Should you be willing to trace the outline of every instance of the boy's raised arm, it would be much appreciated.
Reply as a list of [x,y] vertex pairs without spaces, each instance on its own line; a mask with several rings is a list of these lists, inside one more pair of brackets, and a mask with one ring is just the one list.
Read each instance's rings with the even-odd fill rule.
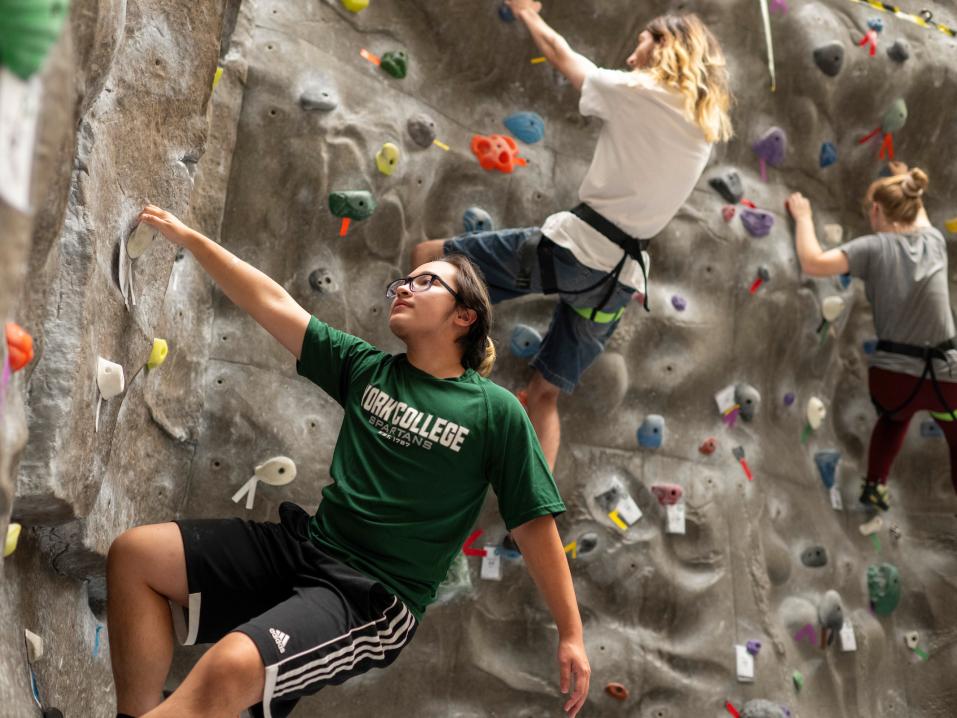
[[170,241],[190,251],[227,297],[244,310],[296,357],[300,358],[304,336],[311,315],[293,299],[285,289],[265,274],[234,255],[220,245],[184,224],[172,214],[156,206],[149,205],[141,212],[139,220],[159,230]]

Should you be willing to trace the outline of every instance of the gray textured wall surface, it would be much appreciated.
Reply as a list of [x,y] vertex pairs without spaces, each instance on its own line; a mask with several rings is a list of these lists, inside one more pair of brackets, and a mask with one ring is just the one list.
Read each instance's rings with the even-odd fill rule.
[[[32,217],[0,204],[0,316],[21,323],[36,339],[37,357],[10,385],[0,440],[0,529],[11,518],[25,526],[18,550],[1,565],[0,717],[33,714],[22,629],[44,636],[47,654],[36,670],[43,694],[69,716],[113,716],[112,680],[103,624],[105,556],[112,539],[128,527],[186,516],[241,516],[274,522],[283,499],[316,509],[342,413],[332,400],[298,376],[288,353],[214,287],[195,261],[162,239],[134,264],[135,307],[126,308],[119,284],[119,249],[145,200],[165,206],[276,280],[317,317],[394,352],[403,348],[387,328],[384,284],[406,270],[413,244],[462,232],[462,213],[473,204],[487,209],[498,227],[535,225],[573,203],[600,125],[577,114],[577,94],[553,69],[528,61],[538,54],[521,25],[501,22],[494,2],[376,1],[356,16],[330,0],[232,2],[74,0],[69,23],[42,71],[43,105],[33,169]],[[895,98],[905,98],[910,118],[894,138],[898,157],[931,175],[927,209],[937,227],[954,214],[957,171],[947,151],[957,142],[955,40],[848,0],[798,1],[771,16],[777,68],[777,91],[771,93],[758,1],[583,3],[553,0],[543,15],[578,50],[603,66],[621,67],[644,23],[659,12],[681,8],[699,12],[727,50],[736,99],[734,141],[719,147],[692,196],[652,248],[651,315],[633,306],[576,393],[561,403],[564,439],[555,475],[570,510],[558,520],[566,543],[594,531],[598,547],[571,559],[594,679],[583,715],[683,718],[728,715],[724,704],[767,699],[798,716],[836,718],[942,718],[957,715],[954,578],[957,521],[944,441],[920,435],[920,414],[891,475],[895,504],[876,542],[861,534],[857,493],[874,413],[867,396],[864,342],[875,334],[862,286],[801,276],[782,202],[792,189],[811,197],[818,226],[841,224],[846,238],[866,231],[859,198],[880,168],[876,144],[858,145]],[[447,588],[397,663],[302,702],[295,715],[558,716],[555,626],[520,561],[506,561],[502,582],[480,580],[477,559],[464,559],[469,573]],[[527,109],[546,118],[545,141],[519,147],[530,164],[509,175],[482,171],[468,149],[472,134],[504,133],[503,117]],[[540,296],[496,306],[494,336],[502,353],[492,379],[519,390],[528,369],[505,349],[515,323],[546,329],[554,300]],[[769,237],[751,238],[737,217],[726,223],[708,179],[730,167],[740,172],[747,197],[777,219]],[[838,591],[858,641],[855,653],[795,640],[830,590]],[[229,500],[258,464],[275,454],[293,457],[300,473],[288,487],[259,486],[253,511]],[[882,561],[899,567],[904,589],[900,605],[890,617],[875,616],[868,608],[866,569]],[[369,189],[380,207],[342,238],[326,203],[329,191]],[[753,421],[724,425],[713,396],[739,381],[756,387],[763,399]],[[645,516],[625,532],[616,527],[594,500],[616,478],[626,486]],[[774,124],[790,135],[786,159],[762,182],[751,143]],[[681,484],[687,511],[686,535],[666,534],[664,512],[649,489],[657,481]],[[97,355],[123,365],[128,388],[103,406],[95,433]],[[842,452],[837,483],[845,508],[834,511],[812,457],[831,448]],[[359,56],[360,49],[409,52],[409,76],[395,80]],[[415,145],[405,127],[413,113],[428,113],[449,150]],[[753,684],[736,681],[735,644],[761,640]],[[844,44],[844,66],[834,78],[814,65],[812,50],[833,40]],[[657,450],[638,447],[635,430],[652,413],[666,417],[665,440]],[[840,295],[848,305],[822,342],[818,334],[823,299]],[[829,411],[823,426],[802,443],[805,404],[819,396]],[[397,144],[403,156],[391,177],[378,173],[373,156],[384,141]],[[506,533],[491,496],[478,524],[492,544]],[[855,46],[875,16],[885,20],[876,57]],[[144,368],[154,336],[168,339],[170,356],[157,370]],[[203,650],[180,648],[169,683],[174,687]],[[815,544],[827,547],[828,565],[809,569],[799,557]],[[907,12],[929,7],[942,23],[957,24],[948,3],[905,6]],[[907,41],[911,57],[898,64],[885,51],[897,40]],[[820,169],[819,147],[835,142],[839,162]],[[339,102],[328,112],[303,106],[324,92]],[[614,680],[632,693],[622,704],[602,690]],[[749,482],[731,451],[742,446],[755,479]],[[919,631],[924,661],[903,642],[907,631]],[[749,294],[758,266],[768,267],[771,281]],[[718,439],[714,454],[698,452],[707,437]],[[211,92],[217,62],[225,71]]]

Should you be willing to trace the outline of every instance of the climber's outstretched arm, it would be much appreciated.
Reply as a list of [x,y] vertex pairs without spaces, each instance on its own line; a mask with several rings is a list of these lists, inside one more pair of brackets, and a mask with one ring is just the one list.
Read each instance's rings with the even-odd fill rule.
[[580,91],[586,74],[596,66],[587,58],[572,50],[568,42],[545,22],[539,14],[541,3],[531,0],[506,0],[514,15],[526,24],[533,40],[549,62],[565,76],[576,89]]
[[822,277],[846,274],[849,270],[849,263],[846,255],[840,249],[822,250],[816,236],[810,202],[799,191],[791,194],[786,202],[786,207],[795,221],[795,241],[797,254],[802,271],[809,276]]
[[311,315],[296,302],[284,288],[265,274],[234,255],[220,245],[184,224],[172,214],[156,206],[149,205],[141,212],[139,220],[159,230],[170,241],[188,250],[202,266],[227,297],[254,319],[299,360],[305,331]]

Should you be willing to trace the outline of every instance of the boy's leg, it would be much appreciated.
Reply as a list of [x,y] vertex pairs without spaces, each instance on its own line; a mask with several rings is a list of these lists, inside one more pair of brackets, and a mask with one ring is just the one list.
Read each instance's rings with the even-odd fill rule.
[[558,408],[558,400],[561,390],[542,376],[538,370],[533,370],[533,374],[526,391],[526,410],[535,430],[550,469],[554,472],[555,464],[561,440],[560,423]]
[[182,605],[186,605],[188,590],[183,546],[180,532],[174,522],[136,527],[125,532],[111,544],[107,561],[107,598],[108,632],[118,711],[134,716],[139,716],[160,704],[173,653],[173,628],[168,600],[173,600]]
[[446,240],[441,239],[439,240],[428,240],[415,245],[412,250],[410,260],[410,271],[425,263],[441,259],[444,253],[443,246]]

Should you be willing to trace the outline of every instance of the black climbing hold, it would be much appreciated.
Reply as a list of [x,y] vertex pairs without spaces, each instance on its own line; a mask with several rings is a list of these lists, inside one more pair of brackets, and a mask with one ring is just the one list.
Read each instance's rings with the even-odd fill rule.
[[43,718],[64,718],[62,713],[59,709],[55,708],[47,708],[43,710]]
[[710,186],[721,194],[726,201],[732,204],[737,204],[742,198],[744,193],[741,178],[735,170],[729,170],[709,180]]
[[520,554],[521,552],[517,544],[512,537],[510,533],[507,533],[502,542],[502,547],[509,551],[514,551]]
[[333,292],[338,290],[338,286],[332,276],[323,266],[314,270],[309,274],[308,281],[313,290],[320,293],[324,293]]
[[516,18],[515,17],[511,9],[507,4],[503,2],[498,8],[498,14],[501,20],[505,22],[514,22]]
[[397,79],[405,78],[407,73],[408,57],[404,51],[390,51],[382,54],[380,65],[381,69]]
[[805,566],[814,568],[826,566],[828,561],[826,548],[822,546],[813,546],[804,550],[801,555],[801,561]]
[[844,46],[839,42],[835,41],[819,47],[813,51],[813,57],[816,64],[821,71],[827,76],[834,77],[838,75],[843,65],[844,53]]
[[436,137],[435,124],[431,117],[421,113],[413,116],[408,120],[407,127],[409,133],[415,143],[422,147],[428,147],[432,144]]
[[897,40],[892,45],[887,48],[887,53],[890,59],[900,64],[904,63],[910,56],[909,48],[906,42],[902,40]]
[[588,532],[579,539],[577,545],[577,552],[580,554],[586,554],[594,550],[598,544],[598,534],[593,532]]
[[623,495],[617,487],[612,487],[612,488],[596,496],[595,497],[596,502],[606,513],[614,511]]

